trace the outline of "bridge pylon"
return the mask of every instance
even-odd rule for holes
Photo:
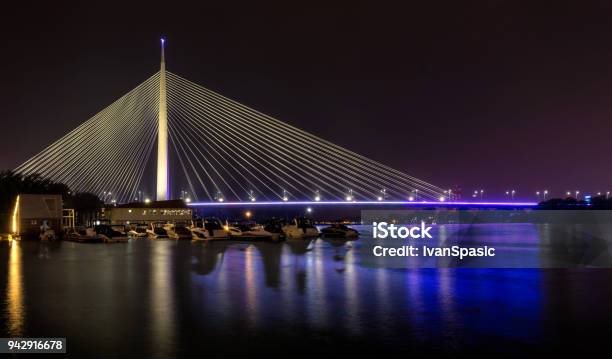
[[[166,95],[166,81],[165,58],[164,50],[165,44],[165,39],[161,38],[161,60],[159,76],[159,101],[158,124],[157,168],[156,191],[156,198],[158,201],[169,200],[168,181],[168,123]]]

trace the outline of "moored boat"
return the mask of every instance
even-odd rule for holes
[[[325,228],[321,229],[321,233],[324,238],[335,238],[356,239],[359,235],[358,231],[343,224],[337,223]]]
[[[149,239],[165,239],[169,238],[169,235],[167,231],[164,227],[166,223],[160,222],[152,222],[147,230],[147,235]]]
[[[145,224],[133,224],[135,225],[131,225],[130,229],[128,232],[128,236],[133,239],[136,238],[140,238],[147,237],[148,234],[147,231],[148,226]]]
[[[243,222],[236,225],[237,228],[241,230],[241,238],[247,240],[265,240],[278,241],[285,238],[280,233],[276,233],[266,230],[263,225],[257,223],[252,221],[247,222]]]
[[[302,217],[297,217],[299,218],[294,218],[291,222],[282,226],[282,230],[288,238],[310,238],[319,236],[319,231],[314,225],[310,219]]]
[[[104,224],[102,225],[98,225],[93,228],[97,236],[101,238],[103,242],[107,243],[124,242],[128,242],[128,236],[126,233],[116,229],[117,227],[113,228],[113,226]]]
[[[219,219],[213,217],[209,217],[201,220],[195,221],[193,225],[190,229],[192,236],[192,240],[225,240],[230,239],[230,233],[229,228],[223,225]]]

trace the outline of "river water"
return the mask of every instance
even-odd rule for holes
[[[260,353],[270,357],[309,357],[331,353],[336,355],[389,353],[393,354],[424,353],[452,356],[466,354],[477,356],[588,352],[606,343],[612,316],[612,269],[479,269],[459,268],[437,269],[387,269],[363,265],[355,248],[360,243],[334,240],[293,240],[282,243],[152,241],[144,239],[122,244],[84,244],[68,242],[48,243],[22,241],[0,242],[1,337],[66,337],[69,357],[107,357],[116,352],[126,357],[165,357],[194,355],[211,357]]]

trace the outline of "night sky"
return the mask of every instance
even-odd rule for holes
[[[534,191],[548,189],[559,194],[568,190],[595,191],[612,190],[612,169],[608,161],[612,146],[612,2],[583,2],[453,1],[394,7],[378,2],[351,2],[317,6],[313,2],[246,5],[237,2],[215,1],[195,8],[171,0],[161,7],[150,2],[134,5],[126,3],[103,2],[99,6],[52,3],[13,9],[4,3],[0,27],[2,33],[0,119],[4,137],[0,168],[14,168],[159,70],[159,35],[166,34],[168,70],[307,131],[444,188],[462,187],[464,196],[475,189],[485,189],[490,198],[501,197],[505,189],[516,189],[522,198],[534,197]]]

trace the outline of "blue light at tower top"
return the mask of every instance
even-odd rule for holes
[[[163,37],[162,36],[161,41],[161,42],[163,46],[165,42],[165,38]]]

